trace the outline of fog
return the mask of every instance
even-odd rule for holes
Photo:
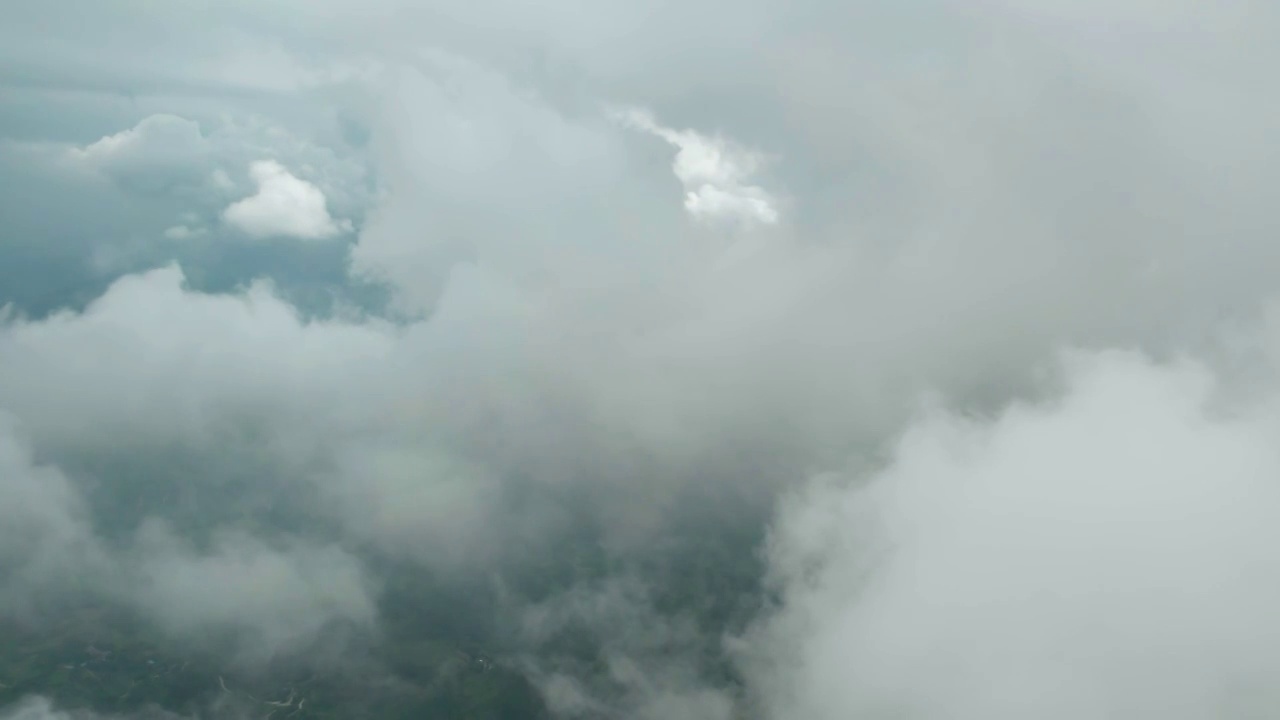
[[[214,650],[250,668],[318,649],[339,663],[387,637],[388,586],[419,577],[441,597],[470,597],[456,624],[481,620],[558,718],[760,718],[1272,717],[1280,708],[1277,531],[1277,333],[1276,102],[1269,90],[1280,12],[1263,2],[889,2],[491,4],[273,0],[160,10],[137,3],[76,3],[76,14],[20,1],[0,21],[0,174],[11,187],[0,214],[0,614],[37,627],[86,597],[138,612],[175,644]],[[80,717],[37,699],[5,710],[9,719]],[[562,645],[566,631],[589,637],[602,661],[584,664]]]

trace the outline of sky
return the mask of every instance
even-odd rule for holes
[[[169,3],[17,0],[0,13],[0,613],[36,620],[51,599],[90,591],[146,613],[173,638],[233,637],[247,663],[307,646],[335,623],[376,634],[387,561],[458,579],[532,574],[588,535],[620,570],[505,609],[529,638],[525,665],[558,716],[690,719],[1274,717],[1280,706],[1280,566],[1270,550],[1280,538],[1280,313],[1276,68],[1280,9],[1260,0],[911,0],[443,2],[275,0]],[[705,557],[753,568],[743,624],[716,628],[661,602],[674,560]],[[570,618],[587,624],[609,648],[605,678],[547,660],[537,643]],[[743,678],[732,688],[701,671],[695,658],[709,647]],[[39,699],[0,714],[7,720],[69,717]]]

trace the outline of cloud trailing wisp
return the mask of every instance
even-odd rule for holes
[[[0,414],[0,630],[21,639],[0,654],[0,717],[424,716],[749,720],[1274,717],[1280,710],[1280,571],[1271,551],[1279,521],[1280,221],[1274,211],[1278,10],[1263,2],[857,1],[501,4],[271,0],[177,7],[74,1],[72,9],[22,0],[0,13]]]

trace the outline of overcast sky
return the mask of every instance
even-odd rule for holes
[[[225,631],[251,659],[303,646],[336,620],[375,634],[381,582],[369,553],[445,573],[507,572],[588,524],[616,558],[637,557],[684,527],[739,538],[778,600],[717,646],[747,680],[735,691],[690,672],[679,619],[654,617],[644,577],[567,586],[559,605],[521,609],[532,636],[564,614],[590,615],[610,638],[613,693],[601,697],[594,679],[531,664],[559,717],[608,706],[624,717],[690,720],[882,717],[921,719],[1274,717],[1280,710],[1280,558],[1280,400],[1278,96],[1280,6],[1260,0],[886,0],[514,2],[17,0],[0,10],[0,488],[0,612],[37,616],[43,599],[87,587],[146,613],[176,639]],[[6,720],[63,717],[39,702],[7,710]]]

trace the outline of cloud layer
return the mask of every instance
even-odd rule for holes
[[[1213,407],[1213,375],[1196,365],[1161,366],[1131,354],[1106,353],[1072,358],[1066,393],[1048,403],[1013,406],[992,421],[974,421],[943,412],[930,413],[904,433],[887,468],[860,482],[827,478],[792,499],[775,531],[771,563],[786,600],[761,631],[765,682],[775,716],[838,717],[887,714],[910,718],[993,718],[1131,715],[1188,718],[1218,715],[1261,718],[1277,705],[1275,637],[1280,631],[1269,610],[1280,590],[1274,554],[1278,462],[1271,440],[1278,430],[1274,395],[1237,407]]]
[[[473,4],[280,0],[161,12],[85,5],[86,21],[58,23],[40,3],[20,3],[0,33],[0,82],[23,100],[0,112],[0,171],[22,175],[0,204],[0,445],[0,612],[37,619],[47,598],[93,596],[140,611],[174,642],[227,649],[244,663],[290,656],[338,632],[376,644],[397,581],[464,596],[562,717],[705,718],[875,717],[1272,716],[1276,707],[1274,509],[1276,230],[1272,35],[1280,16],[1262,3],[922,3],[631,4],[478,9]],[[167,38],[157,62],[135,50],[142,38]],[[39,702],[11,712],[58,717]]]

